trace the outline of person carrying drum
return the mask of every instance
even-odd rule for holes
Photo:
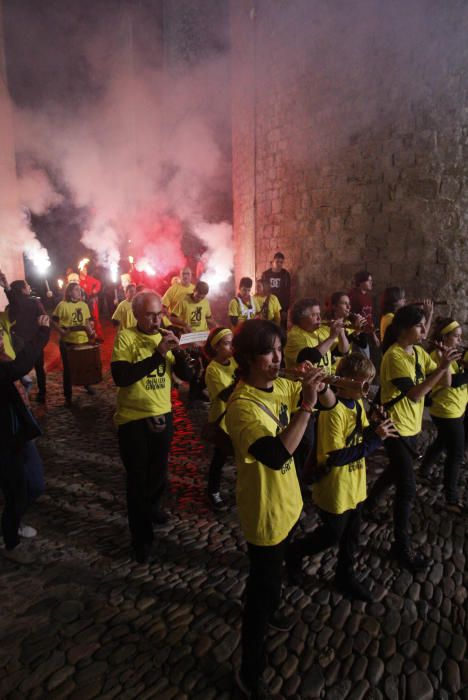
[[[60,335],[60,350],[63,367],[63,391],[65,399],[65,406],[69,408],[72,404],[72,384],[68,351],[77,345],[85,344],[95,339],[95,332],[91,324],[91,315],[88,305],[82,300],[80,284],[70,282],[65,289],[65,299],[56,306],[52,317],[54,324]],[[94,392],[91,386],[85,385],[85,389],[91,396]]]

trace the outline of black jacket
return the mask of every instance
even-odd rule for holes
[[[16,388],[14,382],[19,379],[32,369],[40,353],[49,340],[50,331],[48,327],[40,326],[35,335],[24,347],[12,361],[0,361],[0,443],[10,449],[18,447],[41,434],[41,430]]]

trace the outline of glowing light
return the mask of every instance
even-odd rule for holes
[[[150,276],[156,275],[156,271],[153,266],[151,262],[146,258],[142,258],[138,260],[135,266],[138,271],[143,272]]]
[[[64,280],[60,278],[57,281],[58,288],[61,290],[63,288],[64,284]]]
[[[128,262],[131,264],[135,263],[134,262],[134,257],[130,255],[128,257]]]
[[[208,270],[207,272],[203,274],[202,279],[204,281],[209,285],[210,294],[217,292],[222,284],[228,281],[230,275],[224,271],[216,272],[212,270]]]
[[[26,256],[30,259],[40,274],[43,276],[51,265],[48,253],[46,249],[39,246],[32,248],[27,248],[25,251]]]
[[[83,271],[84,267],[85,267],[89,264],[90,260],[87,258],[83,258],[78,264],[78,268],[80,272]]]
[[[113,282],[117,282],[118,276],[118,263],[114,262],[113,262],[109,265],[111,281]]]

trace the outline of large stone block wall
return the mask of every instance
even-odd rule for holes
[[[323,299],[334,290],[350,287],[353,272],[367,267],[373,274],[378,292],[388,285],[404,285],[410,298],[428,296],[447,299],[451,306],[443,308],[468,320],[468,301],[465,280],[467,256],[468,198],[466,189],[468,142],[467,86],[468,68],[467,43],[462,36],[468,10],[465,2],[438,3],[428,0],[401,2],[312,3],[305,0],[256,0],[253,29],[252,14],[244,13],[245,31],[233,31],[233,84],[245,69],[245,37],[255,42],[255,64],[249,61],[256,90],[239,94],[233,121],[234,160],[255,163],[255,171],[239,168],[234,177],[234,223],[238,246],[250,245],[243,226],[254,215],[256,272],[266,269],[275,250],[283,250],[293,276],[296,296],[312,293]]]

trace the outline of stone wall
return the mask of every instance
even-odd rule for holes
[[[430,295],[451,301],[444,309],[468,320],[468,301],[465,280],[467,253],[468,197],[466,189],[468,138],[468,117],[466,109],[468,54],[463,29],[468,6],[459,0],[446,4],[426,0],[403,2],[310,3],[306,0],[252,0],[241,18],[237,0],[231,4],[233,28],[233,84],[238,86],[233,112],[234,184],[234,224],[238,248],[251,248],[251,229],[255,232],[255,262],[257,273],[266,268],[275,250],[282,250],[293,273],[296,296],[313,293],[323,299],[334,290],[350,287],[353,272],[366,267],[373,273],[377,292],[392,284],[404,285],[410,298]],[[254,88],[241,89],[249,66]]]

